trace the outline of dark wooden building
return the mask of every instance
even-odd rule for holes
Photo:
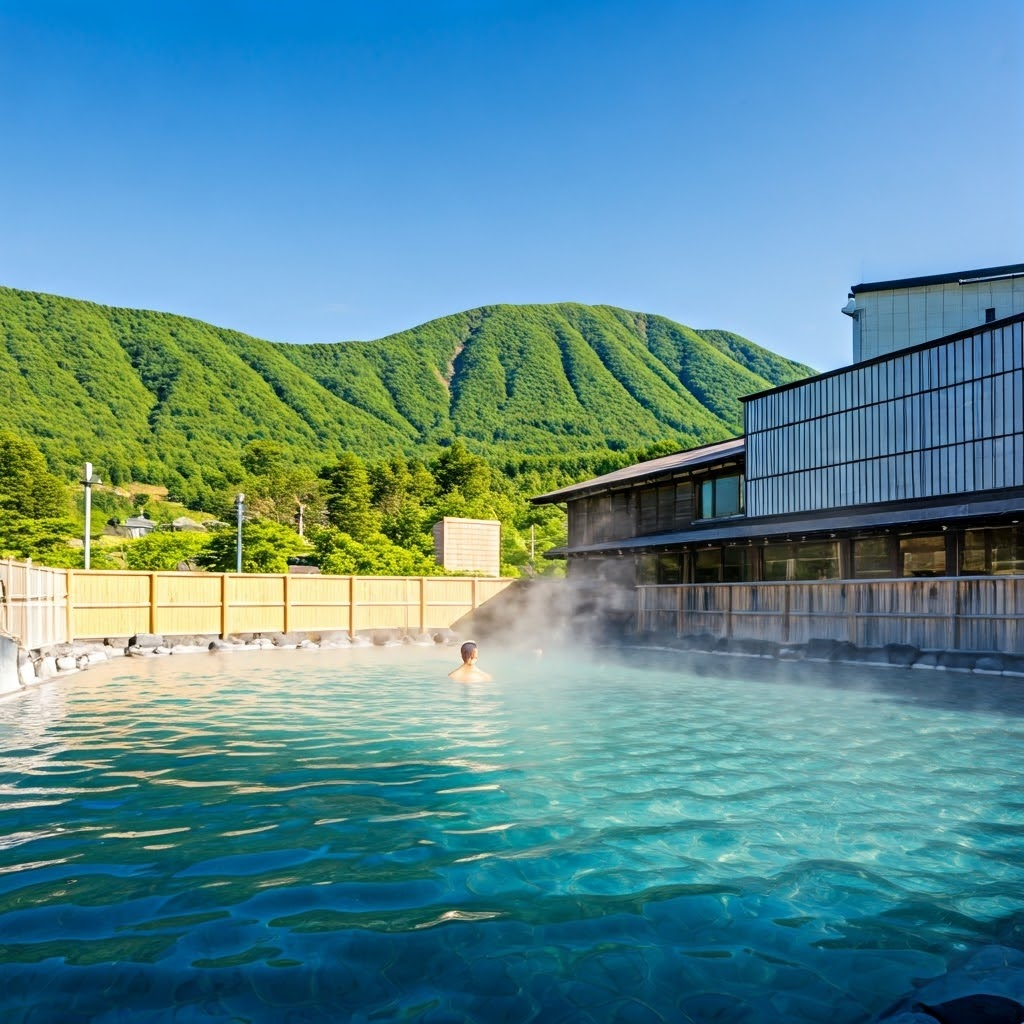
[[[534,498],[536,503],[565,503],[569,521],[568,544],[548,556],[568,558],[570,576],[649,585],[1013,575],[1024,575],[1024,312],[994,320],[986,307],[984,323],[913,346],[890,340],[893,350],[844,368],[747,397],[744,404],[744,436],[639,464]],[[909,291],[937,287],[930,278],[884,283],[888,289]],[[1000,269],[1012,289],[1024,289],[1024,265]],[[971,271],[963,279],[973,284],[987,272]],[[860,285],[858,294],[869,294],[873,286]]]

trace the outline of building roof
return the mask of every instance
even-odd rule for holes
[[[155,529],[156,523],[151,519],[144,517],[130,517],[125,520],[124,527],[135,529]]]
[[[850,295],[866,292],[910,288],[951,283],[967,284],[979,281],[1019,276],[1024,275],[1024,263],[1017,264],[896,280],[860,284],[851,286]]]
[[[741,457],[744,453],[746,439],[740,437],[638,463],[610,473],[531,498],[532,502],[539,504],[551,504],[592,493],[604,491],[708,465]]]
[[[757,542],[763,540],[799,539],[803,536],[864,531],[916,524],[933,524],[935,528],[968,520],[1019,512],[1024,517],[1024,495],[1018,492],[1007,496],[978,495],[974,500],[954,502],[948,500],[889,504],[868,508],[830,510],[825,513],[762,517],[757,519],[738,517],[696,525],[684,530],[577,546],[557,548],[545,553],[545,557],[557,558],[572,554],[602,554],[670,548],[682,544],[712,544],[727,541]]]

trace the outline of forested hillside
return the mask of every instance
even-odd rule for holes
[[[572,304],[488,307],[452,315],[377,341],[306,345],[272,343],[172,314],[106,307],[73,299],[0,288],[0,399],[4,427],[35,442],[54,473],[72,480],[88,458],[112,484],[134,481],[168,485],[173,495],[199,508],[243,477],[242,450],[248,442],[272,438],[299,465],[317,469],[349,451],[371,461],[395,452],[427,460],[457,437],[496,467],[513,473],[530,467],[563,478],[585,475],[613,453],[665,442],[677,449],[734,435],[742,428],[739,397],[814,372],[726,331],[697,331],[656,316],[609,307]]]

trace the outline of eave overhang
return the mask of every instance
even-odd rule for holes
[[[734,463],[745,455],[745,440],[743,436],[639,463],[529,499],[533,504],[554,504],[597,493],[624,489],[705,468],[712,465]]]
[[[1018,515],[1024,520],[1024,490],[959,502],[916,503],[836,510],[815,515],[781,516],[754,518],[738,517],[676,531],[586,545],[568,546],[548,551],[544,557],[556,558],[592,554],[628,554],[669,549],[683,545],[712,544],[731,541],[749,543],[875,530],[926,525],[952,525],[971,520]]]

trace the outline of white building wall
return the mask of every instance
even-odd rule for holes
[[[907,288],[888,289],[859,292],[855,299],[855,319],[853,335],[854,361],[859,362],[983,325],[987,308],[994,308],[996,320],[1024,311],[1024,275],[994,280],[965,283],[951,282]]]

